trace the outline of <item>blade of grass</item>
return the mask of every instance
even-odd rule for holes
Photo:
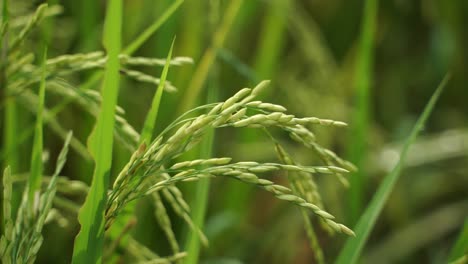
[[[183,2],[185,0],[177,0],[163,13],[161,17],[157,20],[142,33],[131,43],[124,49],[123,53],[129,55],[133,54],[144,43],[161,27],[161,25],[165,23],[180,6]]]
[[[43,146],[43,115],[45,98],[46,72],[46,66],[47,50],[45,47],[43,55],[43,60],[41,66],[41,78],[39,90],[39,99],[37,112],[37,116],[34,135],[33,148],[32,152],[31,161],[30,176],[28,182],[28,201],[30,206],[33,206],[36,193],[40,191],[40,187],[42,182],[43,168],[42,158]]]
[[[78,25],[79,43],[77,47],[77,51],[82,52],[87,52],[94,51],[99,48],[99,23],[98,19],[100,18],[101,10],[101,5],[96,3],[94,0],[83,0],[79,1],[76,1],[78,6]],[[82,157],[78,156],[72,156],[70,163],[74,168],[72,169],[77,171],[77,175],[81,175],[78,179],[90,184],[93,171],[93,166],[92,162],[82,163]],[[83,115],[80,121],[80,126],[75,129],[76,136],[84,138],[92,130],[94,122],[94,117]],[[87,78],[92,74],[86,73],[80,74],[80,78]]]
[[[430,212],[419,217],[412,218],[410,223],[389,233],[384,237],[378,237],[373,243],[369,243],[369,247],[363,255],[361,261],[363,263],[380,263],[383,259],[387,263],[400,263],[410,259],[419,252],[423,251],[435,243],[448,235],[453,233],[463,225],[468,209],[468,200],[464,200],[440,206],[434,206]],[[407,162],[411,159],[409,156]],[[393,197],[396,197],[394,192]]]
[[[204,41],[206,29],[203,23],[193,23],[193,21],[200,21],[206,16],[205,6],[195,1],[187,1],[181,9],[181,15],[179,20],[180,26],[178,29],[178,37],[179,41],[177,50],[182,54],[188,55],[198,62],[203,50]],[[187,87],[194,70],[193,68],[184,68],[177,71],[177,78],[174,78],[174,85],[177,87]]]
[[[354,86],[356,90],[356,103],[355,110],[353,114],[353,125],[350,130],[349,139],[350,146],[348,150],[348,154],[349,160],[355,164],[359,168],[364,168],[363,164],[366,154],[367,131],[368,131],[370,116],[370,87],[372,80],[373,56],[378,0],[367,0],[365,3],[363,20],[361,26],[361,34],[359,42],[357,62],[357,66],[355,74]],[[349,222],[354,225],[358,219],[363,209],[364,205],[365,183],[364,172],[361,170],[350,176],[349,205]]]
[[[448,262],[449,263],[455,262],[464,257],[467,258],[468,252],[468,218],[466,218],[465,221],[463,228],[460,233],[458,238],[451,250],[449,257]]]
[[[80,52],[88,52],[94,50],[98,41],[96,26],[98,25],[99,11],[100,11],[94,0],[80,0],[79,5],[80,17],[78,26],[80,38]]]
[[[335,263],[340,264],[348,263],[349,264],[356,263],[371,232],[394,186],[400,175],[401,169],[406,158],[410,147],[415,141],[419,133],[423,128],[439,97],[446,85],[450,77],[447,75],[442,81],[427,104],[423,112],[416,123],[405,143],[401,152],[399,161],[390,173],[386,175],[383,181],[354,229],[356,236],[355,238],[349,238]]]
[[[286,38],[285,37],[287,26],[287,14],[284,10],[288,10],[289,0],[285,1],[273,1],[268,8],[268,12],[264,18],[259,44],[257,48],[256,56],[254,62],[254,70],[261,79],[271,79],[272,75],[279,64],[278,61],[284,46]]]
[[[8,0],[3,0],[2,3],[1,9],[2,9],[0,14],[1,16],[1,22],[0,26],[2,26],[2,29],[0,37],[2,37],[1,41],[0,42],[0,48],[2,59],[2,60],[6,57],[3,51],[2,47],[7,46],[6,44],[7,38],[2,35],[8,31],[9,15]]]
[[[51,34],[52,34],[55,23],[55,16],[49,17],[46,16],[46,20],[42,23],[41,28],[41,36],[43,40],[44,46],[48,46],[48,45],[51,41],[53,37]],[[58,5],[58,0],[48,0],[46,1],[49,7],[56,6]]]
[[[15,118],[16,114],[15,107],[15,103],[11,98],[6,100],[5,107],[3,130],[3,142],[2,142],[4,150],[9,153],[4,163],[4,167],[9,166],[9,172],[13,166],[13,170],[17,169],[19,159],[17,157],[16,147],[14,147],[16,138],[15,134],[16,130]],[[1,22],[2,31],[0,37],[0,57],[2,62],[0,65],[0,86],[3,87],[3,92],[5,99],[8,95],[7,86],[7,80],[5,72],[6,68],[1,64],[7,63],[8,33],[8,24],[9,20],[8,7],[8,0],[2,0]],[[18,207],[20,197],[17,194],[12,200],[15,205],[11,206],[14,208]],[[0,210],[0,217],[3,217],[3,210]],[[3,231],[4,226],[2,225],[0,231]],[[1,189],[3,194],[3,185]]]
[[[163,69],[160,79],[161,80],[157,88],[155,95],[154,95],[151,107],[146,117],[140,137],[140,144],[144,142],[151,142],[152,137],[157,118],[163,91],[170,64],[175,38],[174,38],[167,56],[166,63]]]
[[[192,188],[190,194],[192,198],[190,202],[190,207],[192,210],[191,216],[194,224],[202,230],[204,229],[204,225],[208,203],[210,184],[210,179],[206,178],[196,183],[195,188]],[[197,72],[202,80],[200,78],[200,90],[204,85],[207,78],[208,80],[208,93],[206,99],[206,103],[217,102],[218,92],[217,87],[219,83],[218,80],[219,74],[218,67],[214,65],[211,70],[210,67],[205,68],[206,72],[200,71],[200,68],[197,68]],[[187,255],[183,263],[188,264],[192,264],[199,263],[200,251],[201,246],[199,234],[193,229],[186,234],[184,244]],[[221,31],[228,32],[231,25],[226,26],[226,23],[232,25],[232,21],[230,22],[223,21],[221,27],[216,28],[220,21],[221,8],[220,1],[211,1],[209,7],[209,15],[208,19],[211,33],[217,34]],[[213,144],[215,132],[212,128],[206,135],[197,151],[200,158],[211,158],[213,154]],[[228,20],[233,20],[240,7],[241,2],[237,7],[231,5],[236,4],[232,2],[230,6],[228,6],[227,13],[234,12]],[[211,64],[217,64],[214,57]],[[213,51],[215,57],[218,50]],[[203,57],[206,58],[207,52],[204,53]],[[237,9],[232,12],[231,8]],[[213,39],[212,44],[216,41]]]
[[[102,88],[102,106],[93,131],[88,140],[88,147],[95,160],[95,168],[91,187],[84,204],[79,213],[79,221],[81,225],[81,229],[75,240],[72,262],[77,264],[88,263],[101,263],[102,259],[104,239],[104,214],[107,196],[112,159],[113,141],[113,132],[115,120],[115,109],[117,102],[119,87],[119,69],[120,65],[118,56],[120,52],[121,46],[122,4],[122,0],[109,0],[105,21],[103,42],[108,54],[108,60],[106,66]]]

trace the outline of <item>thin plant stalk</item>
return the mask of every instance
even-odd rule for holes
[[[361,33],[358,46],[356,71],[354,75],[354,82],[356,101],[355,110],[353,114],[353,125],[350,130],[349,139],[350,146],[348,150],[348,159],[352,162],[360,169],[364,168],[363,163],[366,156],[367,132],[369,128],[370,116],[370,92],[373,73],[374,42],[375,35],[378,4],[378,0],[365,0],[363,20],[361,26]],[[364,207],[365,180],[363,171],[359,171],[350,176],[349,204],[349,217],[350,223],[355,223],[359,217]]]
[[[190,205],[192,209],[192,217],[194,224],[203,230],[206,214],[210,185],[210,179],[203,179],[197,183],[192,194],[193,199]],[[206,78],[210,77],[208,87],[207,103],[216,102],[218,97],[217,82],[218,72],[214,66],[212,71],[208,66],[207,68],[197,69],[198,76],[201,86],[195,89],[201,89],[204,83]],[[186,259],[184,259],[184,264],[195,264],[199,262],[201,243],[197,233],[193,229],[188,235],[185,244],[185,248],[188,255]],[[233,22],[233,20],[240,7],[240,2],[238,7],[234,6],[236,12],[230,16],[230,22],[224,22],[218,30],[214,26],[218,23],[219,19],[220,2],[216,0],[211,2],[211,10],[210,23],[212,26],[214,32],[216,30],[215,36],[219,31],[224,31],[226,35]],[[211,158],[213,155],[213,143],[215,135],[214,130],[210,130],[202,142],[199,151],[199,156],[202,158]],[[216,64],[215,57],[210,64]],[[205,60],[207,57],[208,50],[204,55]],[[231,10],[232,6],[228,6],[228,12]]]
[[[215,61],[217,52],[223,45],[228,33],[232,26],[238,12],[244,0],[232,0],[230,3],[226,10],[227,10],[221,25],[216,31],[214,35],[210,46],[203,55],[190,83],[190,84],[181,100],[179,113],[182,113],[193,107],[201,91],[209,73],[214,61]]]
[[[135,52],[164,24],[180,6],[184,1],[185,0],[176,0],[157,20],[144,31],[130,44],[125,48],[124,47],[123,53],[129,55],[133,54]]]
[[[2,2],[0,15],[1,17],[1,21],[2,25],[8,24],[8,0],[3,0]],[[5,122],[4,127],[2,143],[4,144],[5,148],[11,150],[12,148],[11,146],[7,146],[11,136],[11,132],[9,130],[8,122]],[[7,38],[5,34],[0,40],[0,57],[2,62],[6,60],[6,52],[3,47],[7,47]],[[7,83],[6,80],[5,67],[0,64],[0,85],[5,88]],[[2,191],[0,197],[1,202],[0,205],[3,207],[3,181],[0,181],[0,186]],[[8,106],[4,106],[6,107],[5,114],[5,120],[9,120],[7,112]],[[1,208],[0,212],[0,216],[2,219],[4,218],[3,213],[3,208]],[[4,226],[2,221],[2,223],[0,226],[0,230],[3,234],[3,230]],[[6,96],[8,90],[4,89],[2,93]],[[4,164],[4,168],[8,166],[7,164]],[[7,28],[3,29],[7,31]],[[5,103],[8,104],[8,101]]]
[[[208,203],[208,199],[210,186],[210,179],[201,179],[196,185],[194,199],[191,205],[193,222],[203,230]],[[199,263],[199,259],[201,243],[197,233],[193,229],[189,235],[186,244],[187,257],[184,260],[184,264],[194,264]],[[210,130],[207,134],[201,144],[199,157],[207,159],[213,157],[213,145],[215,134],[214,130]],[[217,101],[217,87],[212,82],[208,90],[207,103],[208,103]]]

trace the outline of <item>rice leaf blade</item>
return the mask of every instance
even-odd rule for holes
[[[122,4],[122,0],[109,0],[105,23],[103,43],[108,53],[108,60],[106,66],[102,88],[102,106],[93,131],[88,140],[88,147],[95,160],[95,168],[91,187],[84,204],[79,213],[79,221],[81,225],[81,229],[75,240],[72,263],[101,263],[103,250],[104,238],[104,214],[107,197],[107,191],[109,183],[109,176],[112,160],[113,138],[113,132],[115,120],[115,106],[116,108],[119,86],[119,70],[120,64],[118,56],[121,48],[121,36]]]
[[[32,206],[34,197],[36,191],[40,190],[40,186],[42,181],[43,163],[42,164],[43,141],[43,116],[45,96],[46,74],[46,63],[47,51],[45,48],[43,55],[43,59],[41,67],[41,78],[39,90],[39,99],[37,111],[37,116],[34,135],[33,147],[31,161],[30,177],[28,183],[29,187],[28,200],[30,205]]]
[[[467,259],[468,257],[468,218],[466,218],[462,229],[457,240],[452,248],[449,256],[448,263],[456,262],[456,261],[465,256]]]
[[[154,95],[151,107],[147,115],[141,134],[140,139],[140,143],[145,142],[149,143],[151,141],[154,130],[154,127],[157,119],[159,108],[166,79],[170,65],[175,38],[174,38],[167,56],[166,62],[161,75],[160,82],[157,88],[155,95]]]
[[[400,175],[401,169],[406,158],[410,147],[415,141],[419,133],[423,128],[439,97],[446,85],[449,79],[449,74],[441,82],[429,101],[421,115],[417,121],[405,143],[401,152],[399,160],[391,172],[387,174],[364,212],[358,222],[354,230],[356,237],[349,238],[337,259],[335,263],[339,264],[350,263],[356,263],[371,232],[394,186]]]
[[[129,55],[133,54],[140,47],[164,24],[180,6],[184,1],[185,0],[176,0],[170,7],[150,26],[143,32],[131,43],[124,49],[123,53]]]
[[[360,38],[354,85],[356,90],[356,108],[353,114],[353,125],[349,135],[349,139],[350,145],[348,151],[349,160],[359,168],[363,168],[364,160],[366,156],[366,145],[368,134],[370,118],[370,99],[372,76],[375,31],[378,5],[378,0],[369,0],[365,1],[363,21],[361,27],[361,34]],[[354,225],[357,221],[363,210],[364,197],[366,182],[364,175],[364,171],[357,171],[350,178],[349,205],[349,216],[350,224]]]

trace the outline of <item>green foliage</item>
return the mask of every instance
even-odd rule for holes
[[[212,0],[201,3],[167,0],[107,1],[102,50],[97,40],[101,27],[98,19],[101,7],[96,1],[53,1],[40,5],[25,0],[3,1],[0,22],[0,103],[2,135],[0,158],[4,164],[0,253],[2,263],[67,263],[72,259],[72,263],[296,263],[309,262],[326,263],[341,255],[337,262],[376,261],[402,260],[408,262],[446,259],[454,263],[466,262],[465,246],[466,226],[456,238],[454,234],[464,220],[459,209],[465,207],[466,129],[462,129],[466,110],[456,108],[466,93],[463,89],[449,89],[431,123],[425,121],[446,81],[436,91],[399,154],[392,141],[398,142],[417,108],[424,103],[426,87],[445,71],[451,55],[454,75],[450,85],[456,86],[464,83],[457,69],[464,69],[462,4],[456,1],[418,6],[389,2],[366,1],[364,7],[352,1],[331,4],[288,1],[228,1]],[[401,234],[420,232],[435,223],[438,227],[427,237],[414,236],[411,243],[394,246]],[[53,174],[49,176],[49,156],[55,156],[61,141],[65,141]],[[351,236],[340,254],[338,242],[342,234]],[[416,135],[423,126],[432,135],[416,140]],[[339,156],[344,150],[359,168]],[[406,166],[414,177],[398,177]],[[63,170],[68,147],[74,153]],[[42,39],[48,42],[48,58],[43,54]],[[346,226],[361,217],[355,231]],[[365,213],[360,212],[367,198],[371,201]],[[72,246],[72,230],[77,230],[81,229]],[[336,120],[352,120],[350,130],[343,129],[348,124]],[[379,187],[374,177],[386,174]],[[451,251],[444,246],[446,241],[455,241]],[[363,249],[372,231],[373,243]],[[417,25],[426,25],[422,38]],[[245,83],[254,84],[252,88],[238,89]],[[129,45],[121,50],[120,39]],[[368,192],[378,189],[372,200]],[[271,77],[272,81],[261,81],[260,77]],[[307,117],[311,113],[328,118]],[[266,192],[252,192],[258,187]],[[352,189],[346,194],[349,181]]]
[[[123,53],[126,54],[130,55],[132,54],[156,32],[173,14],[180,6],[184,1],[185,0],[177,0],[173,2],[173,3],[159,18],[159,19],[155,21],[140,35],[130,44],[125,48]]]
[[[447,260],[451,263],[463,263],[463,261],[467,261],[468,256],[468,219],[466,219],[463,227],[456,242],[453,247],[450,253],[449,260]]]
[[[105,223],[104,218],[112,159],[113,139],[112,135],[115,121],[115,111],[119,88],[119,69],[120,65],[118,56],[120,52],[121,46],[122,1],[118,0],[111,0],[108,7],[105,24],[104,31],[103,43],[107,51],[108,56],[102,89],[102,106],[93,131],[88,141],[89,149],[95,160],[95,166],[93,179],[89,193],[79,215],[79,220],[81,225],[81,229],[75,240],[73,258],[72,263],[101,263],[104,244],[104,229]]]
[[[47,50],[45,50],[43,56],[41,68],[41,78],[39,90],[39,103],[37,111],[37,117],[35,130],[34,135],[34,141],[32,153],[31,169],[30,174],[30,178],[28,182],[28,186],[29,192],[28,197],[29,205],[32,206],[35,202],[35,194],[40,188],[42,180],[43,170],[42,166],[43,144],[43,121],[42,121],[44,105],[45,98],[46,74],[46,66]]]
[[[337,263],[355,263],[358,261],[364,246],[384,206],[400,175],[404,163],[407,157],[409,149],[416,139],[421,130],[423,129],[428,118],[447,83],[450,76],[446,76],[434,93],[414,126],[401,151],[398,162],[389,174],[387,174],[365,211],[359,220],[355,228],[356,238],[350,238],[341,252],[337,260]]]
[[[150,142],[152,138],[154,132],[154,128],[157,118],[161,100],[162,96],[163,89],[165,85],[166,80],[171,60],[172,56],[173,46],[174,46],[175,38],[171,45],[163,70],[160,80],[161,80],[157,88],[155,95],[154,95],[151,107],[147,115],[140,138],[140,143],[146,142]]]
[[[365,158],[367,157],[367,140],[371,117],[371,91],[373,76],[374,51],[378,8],[378,0],[366,0],[364,6],[364,15],[362,21],[357,57],[357,63],[354,78],[354,83],[356,102],[355,112],[353,114],[353,125],[351,128],[349,136],[350,137],[349,154],[350,160],[360,168],[363,168]],[[356,223],[363,210],[364,205],[364,195],[366,191],[366,182],[365,171],[362,170],[357,172],[351,177],[350,184],[349,201],[350,217],[351,223]]]

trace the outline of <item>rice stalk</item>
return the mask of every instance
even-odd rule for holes
[[[229,31],[244,0],[233,0],[227,8],[226,7],[227,12],[224,16],[222,23],[216,31],[211,41],[210,47],[205,51],[199,63],[196,71],[193,76],[191,81],[181,100],[179,113],[182,113],[193,107],[193,106],[201,91],[205,82],[211,67],[216,57],[217,52],[223,45]]]
[[[125,48],[124,49],[123,53],[129,55],[130,55],[137,51],[139,47],[149,39],[173,14],[180,6],[184,1],[185,0],[177,0],[172,3],[172,4],[161,16],[148,27],[131,43]]]
[[[348,158],[361,169],[367,154],[366,148],[366,144],[368,136],[367,131],[369,130],[370,116],[371,111],[370,106],[370,96],[371,88],[374,51],[374,44],[378,6],[378,0],[369,0],[365,2],[363,19],[361,26],[361,34],[359,40],[357,67],[355,74],[354,85],[356,96],[356,108],[353,114],[353,126],[350,131],[349,138],[350,145],[348,151]],[[349,196],[349,217],[350,223],[354,224],[363,211],[364,203],[364,196],[366,188],[366,180],[363,172],[355,172],[351,178],[351,182]]]

